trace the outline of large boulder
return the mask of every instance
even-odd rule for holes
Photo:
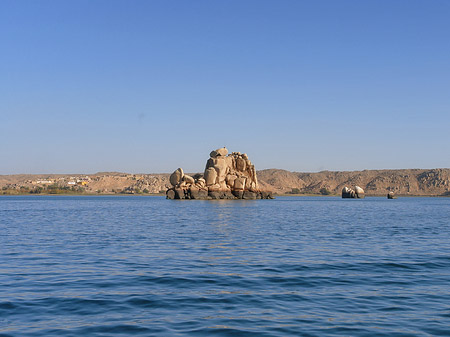
[[[228,151],[224,146],[223,148],[217,149],[216,152],[218,156],[222,156],[223,157],[227,156],[228,152]]]
[[[245,159],[244,159],[240,157],[239,157],[237,158],[236,159],[236,170],[241,171],[239,172],[244,172],[246,169],[246,163]]]
[[[272,199],[274,198],[271,191],[261,191],[261,199]]]
[[[244,191],[242,190],[232,190],[232,194],[236,197],[235,198],[239,199],[243,199]]]
[[[169,180],[172,185],[172,186],[176,186],[181,182],[184,175],[182,168],[179,168],[173,172],[170,177]]]
[[[184,181],[188,184],[194,184],[195,182],[194,178],[190,176],[185,174],[182,179]]]
[[[210,168],[206,169],[204,174],[204,178],[206,182],[206,186],[210,186],[216,184],[217,172],[214,168],[215,167],[208,167]]]
[[[208,193],[208,195],[210,198],[215,200],[222,199],[221,197],[223,193],[221,191],[215,190],[210,190]]]
[[[206,199],[208,196],[208,191],[206,190],[200,189],[194,186],[192,186],[189,190],[189,194],[191,199]]]
[[[220,156],[215,159],[215,163],[214,167],[217,172],[217,176],[218,180],[219,183],[225,181],[226,176],[229,171],[229,167],[227,161],[224,157],[220,157]]]
[[[166,193],[166,198],[169,199],[175,199],[175,191],[172,189],[168,189]]]
[[[250,199],[250,200],[258,198],[257,197],[257,193],[246,190],[243,195],[243,199]]]
[[[351,198],[351,194],[352,190],[345,186],[342,190],[342,198]]]
[[[226,177],[226,184],[231,188],[235,187],[234,186],[234,183],[237,178],[238,177],[234,174],[228,174]]]
[[[204,178],[199,178],[198,180],[197,178],[195,185],[199,188],[201,189],[206,188],[206,182]]]
[[[234,190],[243,190],[245,189],[246,179],[245,177],[239,177],[234,180]]]
[[[365,193],[363,189],[361,187],[357,186],[355,186],[355,189],[356,197],[361,199],[365,197]]]
[[[210,155],[211,158],[215,158],[221,156],[219,157],[223,157],[227,156],[228,152],[228,150],[224,147],[219,149],[218,149],[211,152]]]
[[[175,199],[185,199],[186,195],[185,190],[182,188],[175,188]]]

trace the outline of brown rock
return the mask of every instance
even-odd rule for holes
[[[251,199],[249,200],[255,199],[257,198],[257,194],[254,192],[248,191],[244,191],[243,195],[243,199]]]
[[[194,178],[190,176],[185,174],[182,179],[188,184],[194,184],[195,182]]]
[[[235,198],[240,199],[244,198],[243,197],[244,191],[242,190],[232,190],[232,194],[233,194]]]
[[[224,147],[219,149],[218,149],[214,152],[216,152],[217,156],[223,156],[223,157],[227,156],[228,152],[228,150]]]
[[[229,169],[227,161],[224,157],[220,157],[220,156],[215,159],[215,163],[214,167],[217,173],[218,182],[224,182],[227,174],[229,171]]]
[[[181,182],[184,175],[182,168],[179,168],[173,172],[170,177],[169,180],[173,187],[177,185]]]
[[[200,178],[196,181],[195,185],[199,188],[204,188],[206,187],[206,183],[205,179],[201,178]]]
[[[168,189],[170,190],[167,190],[166,194],[166,198],[169,199],[175,199],[175,191],[172,189]]]
[[[198,187],[192,186],[191,186],[189,190],[189,194],[191,199],[201,199],[201,196],[200,189],[196,188]]]
[[[185,199],[185,190],[181,188],[175,188],[175,199]]]
[[[215,159],[214,161],[215,158],[209,158],[207,161],[206,165],[205,170],[211,167],[214,167],[215,163]]]
[[[221,199],[222,192],[218,191],[210,191],[209,190],[208,195],[211,199],[216,200]]]
[[[208,191],[206,190],[199,190],[198,195],[199,196],[198,199],[207,199],[208,197]]]
[[[234,175],[230,175],[230,174],[226,176],[226,182],[229,187],[232,188],[234,187],[234,181],[236,180],[237,176],[233,174]]]
[[[244,177],[239,177],[234,180],[234,190],[244,190],[245,188],[246,178]]]
[[[273,197],[272,192],[268,191],[261,191],[261,199],[273,199]]]
[[[204,177],[206,178],[204,178],[206,182],[206,186],[208,186],[212,185],[216,183],[217,174],[216,170],[212,167],[209,167],[209,168],[205,170]]]
[[[244,172],[246,168],[246,162],[243,158],[237,157],[236,160],[236,170],[241,171],[239,172]]]

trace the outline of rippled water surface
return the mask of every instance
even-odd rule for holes
[[[281,197],[275,200],[239,201],[170,201],[160,197],[19,196],[15,197],[0,197],[0,336],[427,336],[450,335],[450,198],[402,198],[395,200],[376,198],[353,200],[330,197],[313,198]]]

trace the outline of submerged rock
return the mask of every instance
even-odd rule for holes
[[[397,197],[393,191],[391,191],[387,194],[387,198],[390,199],[397,199]]]

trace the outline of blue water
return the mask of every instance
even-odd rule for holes
[[[395,200],[376,198],[354,200],[329,197],[281,197],[274,200],[240,201],[171,201],[158,197],[114,196],[109,197],[67,196],[0,197],[0,336],[439,336],[450,335],[450,198],[402,198]]]

